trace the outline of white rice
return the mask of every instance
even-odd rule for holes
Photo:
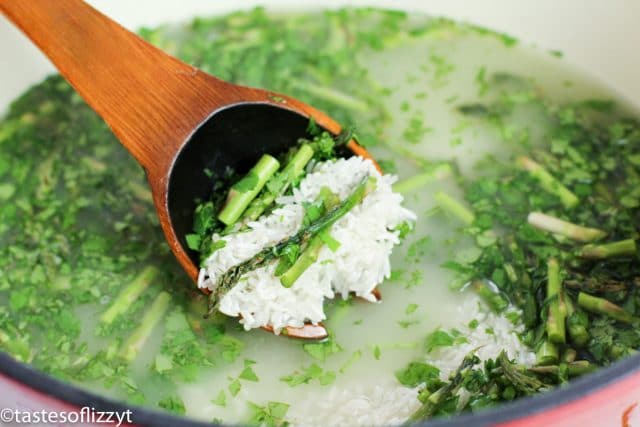
[[[303,404],[296,405],[291,407],[287,417],[292,426],[301,427],[366,426],[384,425],[389,426],[401,424],[421,406],[418,396],[418,389],[404,387],[391,380],[374,386],[358,385],[348,388],[332,387],[319,399],[309,399]]]
[[[327,187],[343,201],[367,175],[376,178],[376,189],[334,225],[329,234],[341,244],[335,253],[326,246],[322,248],[317,261],[302,274],[291,288],[284,288],[273,274],[275,264],[249,272],[221,300],[220,311],[230,316],[241,316],[241,322],[246,330],[269,325],[277,332],[286,326],[300,327],[307,321],[317,323],[325,319],[323,304],[325,298],[333,298],[335,294],[346,296],[351,293],[374,303],[373,289],[391,274],[389,259],[394,245],[399,243],[398,232],[392,230],[404,221],[415,220],[415,214],[401,206],[403,197],[391,190],[396,176],[380,175],[371,161],[355,156],[350,158],[324,162],[315,166],[290,196],[282,197],[277,200],[279,207],[270,214],[248,224],[248,231],[223,237],[212,235],[214,241],[224,239],[227,245],[211,254],[200,273],[198,287],[212,290],[217,280],[230,268],[250,258],[260,251],[295,234],[301,226],[304,213],[303,203],[316,200],[322,188]]]
[[[421,386],[410,388],[399,385],[397,381],[383,374],[376,377],[372,384],[353,386],[349,388],[334,386],[310,397],[306,402],[291,407],[287,418],[293,425],[306,427],[398,425],[402,423],[422,405],[417,398]],[[514,325],[505,317],[494,313],[474,294],[467,294],[464,301],[457,309],[455,314],[458,320],[455,327],[468,342],[448,347],[441,347],[433,351],[424,361],[440,369],[440,376],[443,381],[447,381],[452,373],[457,369],[465,356],[473,350],[482,361],[490,358],[495,359],[504,348],[510,358],[526,366],[532,366],[535,362],[535,355],[519,339],[517,335],[523,328],[522,324]],[[469,328],[468,323],[475,319],[479,322],[477,328]],[[463,400],[468,394],[465,389],[458,393]]]
[[[496,314],[489,309],[476,294],[469,294],[462,305],[458,307],[457,313],[459,322],[455,328],[468,341],[453,346],[443,347],[438,347],[428,355],[426,362],[440,368],[440,376],[442,380],[447,380],[452,372],[457,369],[466,355],[474,350],[476,355],[483,361],[489,359],[495,359],[504,349],[509,358],[525,366],[533,366],[535,362],[535,354],[519,340],[518,334],[523,331],[524,327],[520,322],[516,326],[508,319],[502,315]],[[475,328],[470,328],[469,323],[473,320],[477,320],[479,325]]]

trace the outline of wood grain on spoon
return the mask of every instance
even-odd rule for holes
[[[269,104],[311,117],[322,127],[335,134],[341,131],[340,125],[320,111],[295,99],[265,90],[239,86],[223,81],[177,59],[156,48],[80,0],[0,0],[0,10],[40,48],[81,96],[105,121],[119,140],[145,169],[161,225],[171,249],[186,272],[195,282],[198,270],[181,244],[171,224],[168,207],[168,187],[171,168],[177,155],[197,127],[214,113],[228,106],[247,102]],[[364,157],[371,158],[368,152],[351,140],[348,147],[355,153]],[[299,333],[306,335],[308,331],[304,330]]]

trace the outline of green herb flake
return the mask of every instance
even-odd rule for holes
[[[408,315],[414,313],[417,309],[419,307],[418,304],[413,303],[409,303],[411,304],[408,304],[405,310],[405,314]]]
[[[407,258],[414,262],[420,262],[427,254],[432,244],[432,240],[430,236],[425,236],[414,242],[410,244],[407,250]]]
[[[439,379],[440,370],[436,367],[426,363],[416,362],[412,362],[404,369],[396,372],[396,377],[401,384],[410,387],[415,387],[421,384]]]
[[[418,320],[401,320],[397,322],[400,327],[404,329],[406,329],[410,327],[411,326],[419,324],[421,322]]]
[[[156,355],[155,359],[154,366],[155,371],[161,374],[171,370],[173,368],[173,364],[171,358],[164,354],[161,353]]]
[[[383,171],[387,174],[394,174],[398,172],[398,168],[395,161],[386,159],[380,159],[382,160],[378,160],[378,164]]]
[[[180,415],[186,415],[186,409],[183,402],[181,398],[177,396],[169,396],[164,398],[157,403],[158,407],[162,408],[170,412]]]
[[[227,401],[226,396],[226,392],[225,394],[224,390],[220,390],[216,398],[212,400],[212,403],[217,406],[224,407],[226,407]]]
[[[238,378],[241,379],[248,381],[257,382],[260,380],[251,366],[246,366],[242,371],[239,376]]]
[[[241,385],[240,380],[236,379],[229,384],[228,389],[231,395],[234,397],[240,392],[242,386]]]
[[[434,350],[441,347],[446,347],[453,346],[455,342],[455,337],[443,330],[439,329],[431,333],[426,337],[424,345],[427,353],[430,353]]]
[[[320,385],[330,385],[336,378],[335,372],[331,371],[325,371],[318,365],[314,363],[301,371],[296,371],[292,374],[281,377],[280,380],[291,387],[295,387],[303,384],[307,384],[316,379]]]
[[[307,343],[303,344],[303,350],[312,357],[317,360],[321,361],[325,361],[330,355],[338,353],[343,351],[342,347],[337,343],[333,337],[331,337],[324,342],[314,343]]]
[[[248,421],[249,425],[273,427],[285,426],[289,424],[284,419],[290,406],[289,404],[281,402],[270,401],[264,407],[251,402],[249,404],[251,415]]]
[[[381,350],[379,346],[377,344],[373,349],[373,356],[375,360],[380,360],[381,354]]]
[[[14,185],[9,183],[0,183],[0,200],[5,201],[9,200],[15,193],[16,189]]]
[[[418,116],[414,116],[416,117],[411,118],[407,127],[402,134],[403,138],[408,142],[412,144],[416,144],[420,143],[425,135],[429,132],[433,130],[432,128],[425,126],[423,119]]]
[[[185,237],[187,244],[188,247],[193,250],[200,250],[201,240],[201,236],[197,234],[187,234]]]

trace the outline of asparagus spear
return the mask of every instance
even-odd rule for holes
[[[624,323],[631,323],[638,319],[619,306],[603,298],[596,297],[582,292],[578,293],[578,304],[585,309],[592,312],[606,315],[614,319]]]
[[[547,287],[547,300],[549,300],[548,315],[546,323],[546,328],[548,339],[555,344],[564,344],[566,340],[565,333],[566,308],[561,290],[561,279],[558,261],[552,258],[547,263],[548,274]]]
[[[537,303],[532,286],[532,282],[531,278],[525,269],[520,267],[517,271],[515,266],[518,266],[522,262],[519,260],[521,251],[514,235],[508,235],[504,237],[505,248],[509,250],[505,261],[510,261],[505,263],[503,267],[509,279],[512,283],[518,285],[511,288],[511,293],[509,296],[514,304],[522,310],[522,321],[526,328],[533,328],[538,322],[538,310]]]
[[[468,209],[463,205],[459,202],[448,195],[442,192],[437,192],[434,196],[438,204],[441,208],[449,213],[461,221],[464,225],[468,226],[472,224],[475,220],[475,216],[473,212]]]
[[[626,291],[631,287],[639,286],[636,284],[603,277],[579,277],[571,280],[566,280],[564,283],[565,287],[589,293],[614,293]]]
[[[485,280],[473,280],[469,285],[493,311],[497,313],[501,313],[509,306],[509,302],[503,294],[499,291],[495,285],[489,283]]]
[[[536,361],[537,365],[551,365],[557,363],[559,359],[559,354],[557,346],[549,340],[545,338],[541,343],[536,352]]]
[[[140,350],[144,345],[153,330],[166,311],[169,306],[171,297],[168,293],[163,291],[156,298],[149,309],[144,315],[140,324],[123,345],[120,350],[120,356],[124,359],[129,362],[136,358]]]
[[[268,209],[276,199],[287,191],[297,180],[303,172],[305,167],[314,155],[314,151],[309,144],[303,144],[293,156],[282,171],[273,176],[266,184],[265,191],[252,201],[247,208],[242,216],[242,219],[244,223],[258,219],[264,211]]]
[[[586,360],[580,360],[567,363],[567,372],[570,377],[574,377],[578,376],[594,371],[598,367],[591,364]],[[540,374],[545,374],[558,375],[560,372],[560,367],[557,365],[550,365],[546,366],[537,366],[528,368],[529,371]]]
[[[132,282],[121,291],[112,304],[100,317],[100,322],[107,325],[111,324],[117,316],[126,311],[129,307],[147,288],[150,284],[159,274],[159,270],[153,266],[147,266],[138,274]]]
[[[521,156],[517,160],[518,165],[529,172],[540,184],[544,190],[559,197],[563,205],[567,208],[574,208],[580,201],[577,196],[573,193],[547,171],[544,167],[533,160],[525,156]]]
[[[335,105],[356,111],[363,112],[369,111],[369,104],[346,93],[330,87],[319,85],[303,80],[294,78],[290,80],[290,84],[297,89],[308,93],[318,98]]]
[[[577,241],[586,242],[590,242],[598,240],[606,236],[607,233],[598,229],[580,226],[540,212],[531,212],[528,216],[528,223],[537,228],[546,231],[556,234],[562,235]]]
[[[580,376],[584,374],[592,372],[598,368],[598,367],[592,364],[586,360],[577,360],[579,361],[574,361],[568,364],[568,373],[570,377]]]
[[[283,286],[288,288],[292,286],[295,282],[312,264],[316,262],[320,252],[324,244],[323,240],[318,235],[311,239],[311,240],[301,255],[296,261],[280,278],[281,283]]]
[[[612,359],[615,360],[638,353],[638,350],[631,348],[624,344],[619,342],[614,342],[609,349],[609,354]]]
[[[218,215],[218,219],[227,226],[233,225],[243,213],[249,204],[259,193],[269,179],[279,169],[279,162],[272,156],[265,153],[247,175],[231,187],[227,196],[226,202]]]
[[[567,348],[564,352],[562,356],[562,361],[566,363],[570,363],[574,362],[577,356],[577,353],[575,349],[571,348]]]
[[[532,288],[532,282],[529,274],[525,271],[523,271],[521,281],[522,287],[514,292],[514,297],[518,298],[521,301],[516,301],[517,305],[522,309],[522,320],[525,327],[532,328],[538,323],[538,305],[534,293],[535,292]]]
[[[582,311],[578,311],[570,297],[565,294],[565,299],[564,299],[567,309],[566,327],[572,343],[577,346],[582,347],[588,342],[589,338],[588,328],[589,324],[588,316]]]
[[[431,161],[417,155],[416,154],[415,150],[411,150],[400,145],[391,143],[389,143],[385,138],[382,142],[386,145],[384,146],[393,153],[407,160],[416,166],[423,171],[428,173],[430,171],[437,165],[443,163]],[[451,173],[456,174],[456,167],[455,163],[447,162],[451,168]]]
[[[597,245],[595,244],[589,244],[584,246],[578,250],[577,254],[579,257],[593,259],[603,259],[620,256],[630,256],[635,255],[637,250],[635,239],[627,239],[621,241]]]
[[[434,166],[429,168],[429,170],[422,172],[401,181],[396,182],[393,186],[393,190],[396,192],[406,194],[419,189],[430,182],[437,180],[441,180],[451,175],[452,171],[451,165],[448,163],[439,163]]]
[[[375,187],[376,179],[367,175],[348,197],[332,210],[313,222],[307,227],[300,230],[294,235],[270,247],[264,249],[250,259],[235,266],[228,270],[218,281],[215,288],[209,296],[209,303],[208,316],[217,310],[220,300],[235,284],[241,276],[248,272],[262,267],[279,257],[282,250],[289,245],[296,244],[302,246],[308,242],[321,231],[330,227],[364,199]]]
[[[456,393],[465,377],[464,373],[480,362],[479,358],[472,352],[467,354],[460,365],[452,376],[450,381],[442,387],[428,396],[421,407],[408,418],[404,425],[408,425],[431,417],[438,409],[440,404],[444,402],[450,397]]]
[[[281,284],[285,287],[291,287],[295,282],[312,264],[316,262],[321,250],[329,236],[328,233],[329,226],[318,232],[316,236],[312,238],[300,256],[280,277]],[[328,211],[336,207],[340,202],[339,197],[335,194],[325,187],[320,192],[320,198],[325,211]]]
[[[496,360],[501,368],[505,378],[519,390],[525,394],[530,395],[534,394],[538,391],[546,388],[545,384],[536,378],[525,373],[523,368],[519,369],[519,365],[512,363],[503,349]]]

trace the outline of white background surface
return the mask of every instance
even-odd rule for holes
[[[321,3],[323,7],[335,7],[343,5],[370,5],[425,12],[468,21],[516,36],[524,42],[532,43],[544,48],[562,50],[566,61],[577,65],[607,84],[637,106],[640,102],[640,0],[394,0],[356,0],[350,1],[326,0]],[[261,1],[242,0],[90,0],[96,7],[129,28],[185,19],[198,14],[211,14],[261,4],[274,9],[300,9],[311,4],[318,8],[319,2],[265,0]],[[51,71],[52,67],[31,43],[5,19],[0,19],[0,111],[4,111],[9,101]],[[53,8],[55,0],[50,0]]]

